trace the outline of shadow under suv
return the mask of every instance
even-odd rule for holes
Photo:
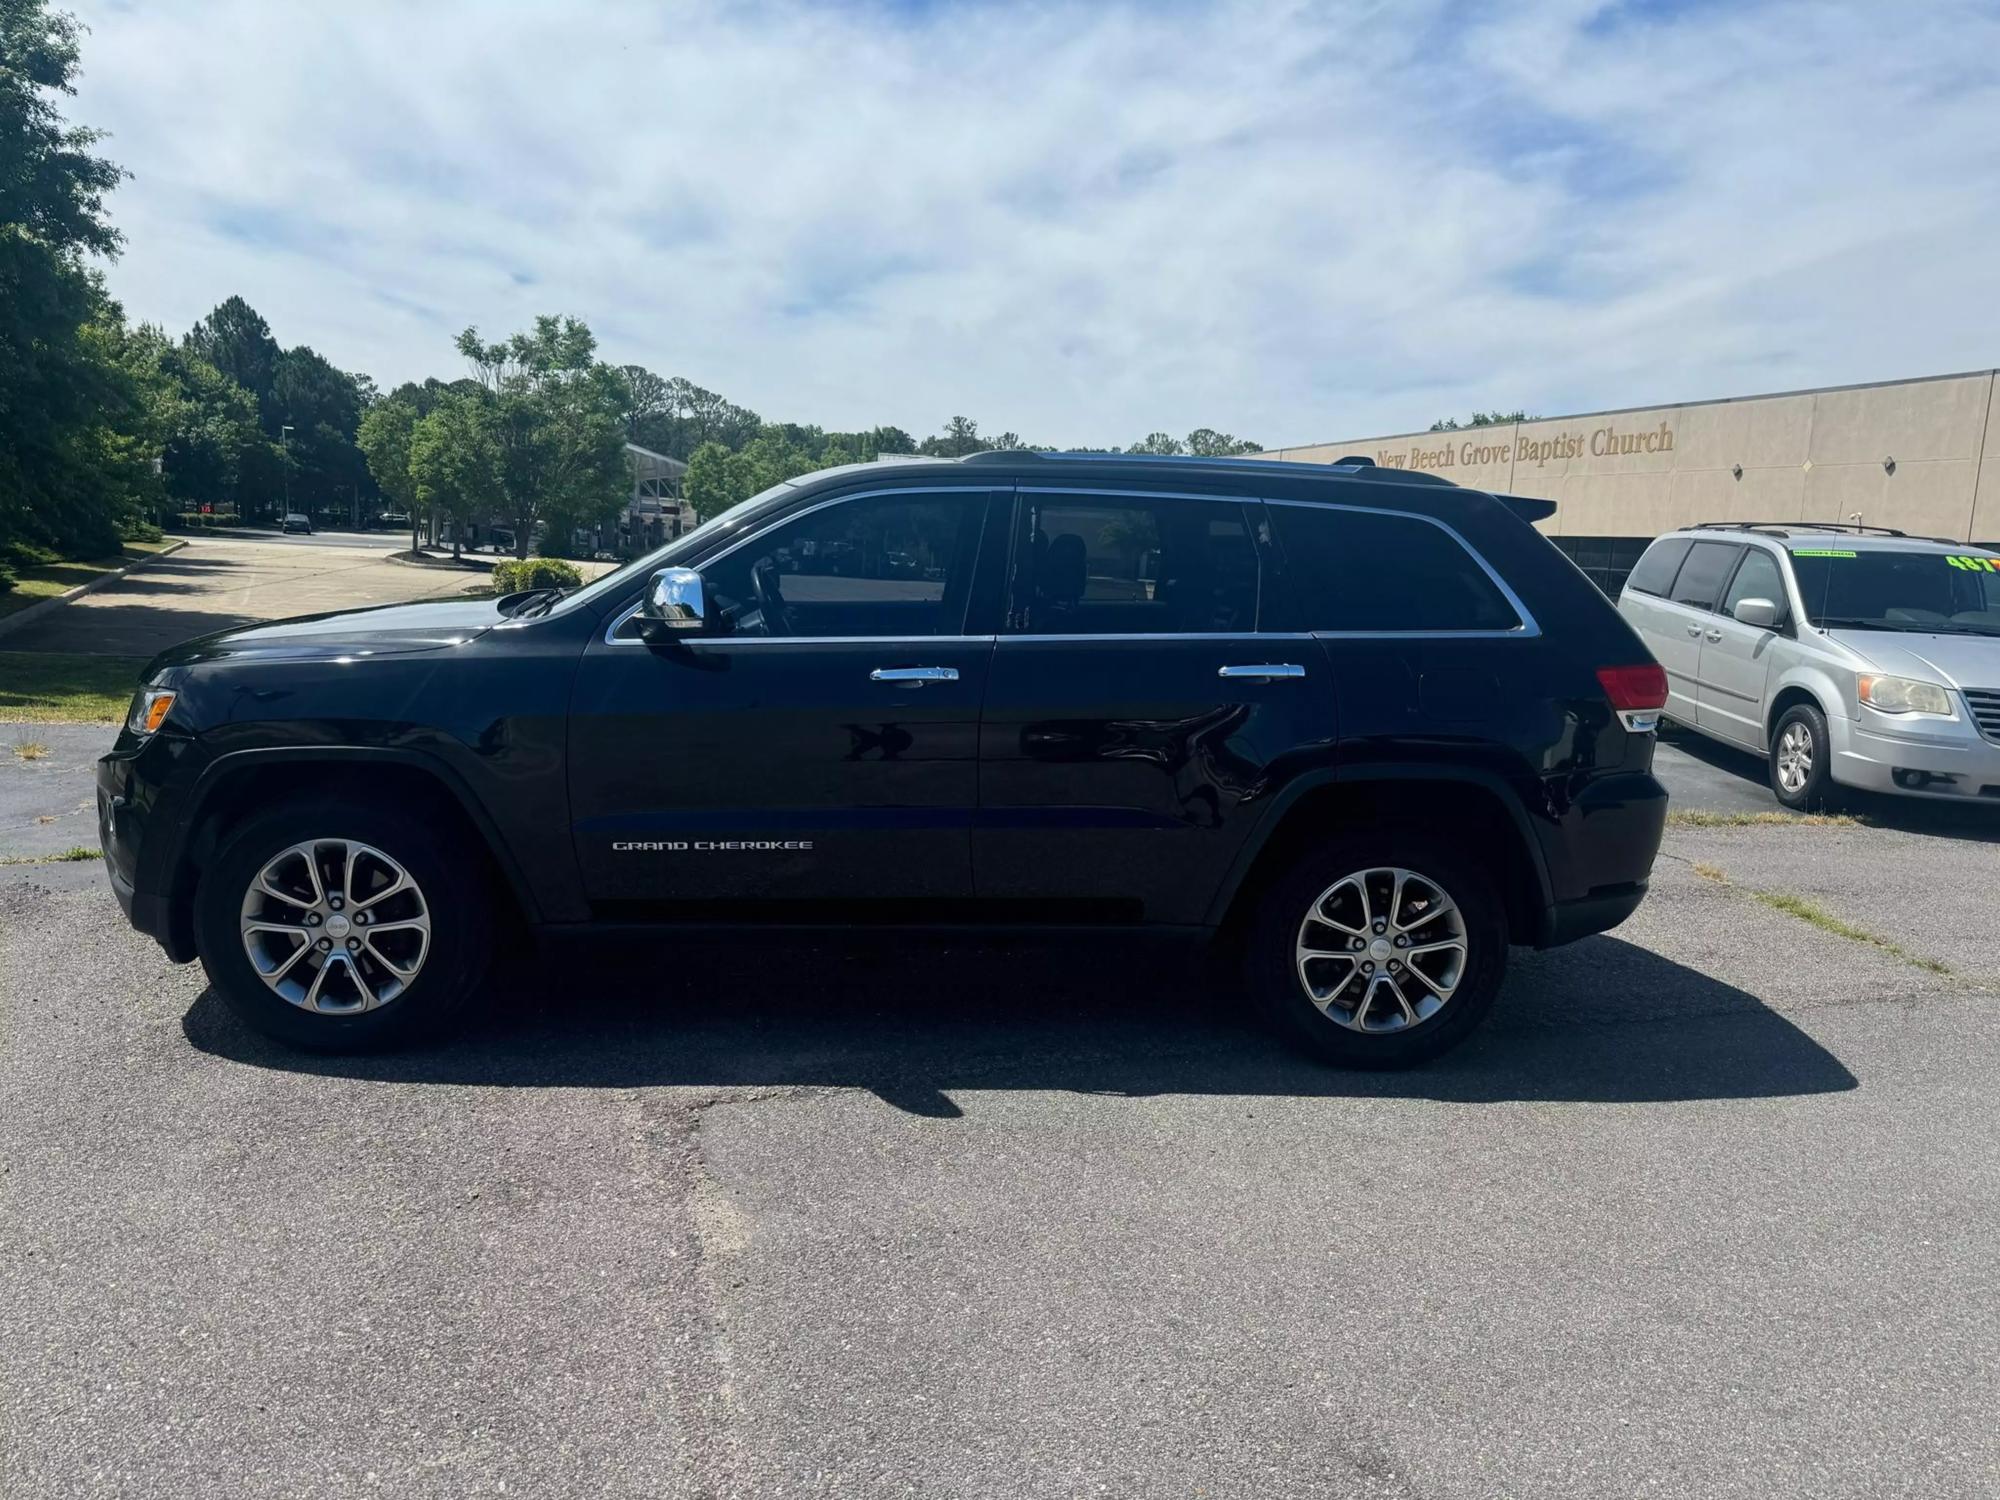
[[[1552,508],[1348,460],[1332,466],[1001,452],[955,461],[854,465],[779,485],[582,589],[360,610],[222,632],[158,656],[99,775],[100,830],[112,886],[134,922],[179,962],[200,957],[216,990],[250,1025],[301,1047],[381,1045],[438,1027],[472,997],[502,929],[585,934],[638,924],[1102,925],[1222,936],[1241,949],[1249,988],[1289,1032],[1338,1063],[1391,1066],[1433,1055],[1465,1037],[1493,1002],[1510,944],[1557,945],[1620,923],[1643,898],[1667,803],[1650,767],[1665,675],[1607,600],[1528,523]]]

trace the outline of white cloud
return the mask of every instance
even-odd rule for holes
[[[548,310],[587,318],[607,357],[693,378],[771,416],[846,428],[885,420],[924,433],[959,411],[1041,441],[1106,443],[1207,423],[1276,443],[1412,427],[1481,405],[1557,412],[1992,365],[2000,265],[2000,15],[1990,3],[1519,4],[1379,3],[836,7],[625,4],[300,6],[218,0],[208,5],[81,6],[90,27],[74,119],[113,131],[109,153],[135,173],[112,203],[129,248],[110,279],[131,313],[180,329],[234,291],[264,312],[278,334],[384,382],[457,371],[448,341],[468,322],[496,335]]]

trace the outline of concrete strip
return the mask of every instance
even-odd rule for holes
[[[4,637],[25,625],[53,611],[56,607],[93,592],[174,554],[187,546],[186,541],[175,541],[156,554],[137,560],[57,595],[0,618],[0,637]]]

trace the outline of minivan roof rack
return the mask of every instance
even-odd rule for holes
[[[1782,537],[1799,530],[1846,532],[1904,538],[1908,533],[1892,528],[1864,525],[1857,523],[1798,521],[1719,521],[1697,524],[1683,529],[1690,530],[1751,531]]]

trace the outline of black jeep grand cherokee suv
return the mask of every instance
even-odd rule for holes
[[[1607,600],[1526,522],[1550,508],[1369,466],[1008,454],[837,468],[764,492],[658,551],[575,591],[375,608],[224,632],[160,655],[99,773],[101,834],[112,884],[134,923],[180,961],[200,956],[215,987],[251,1026],[308,1048],[376,1046],[436,1026],[469,1000],[501,928],[580,931],[636,923],[1140,924],[1230,937],[1243,948],[1250,988],[1295,1035],[1340,1064],[1408,1064],[1461,1041],[1493,1002],[1509,943],[1552,946],[1616,925],[1641,901],[1662,831],[1666,794],[1650,773],[1664,675]]]

